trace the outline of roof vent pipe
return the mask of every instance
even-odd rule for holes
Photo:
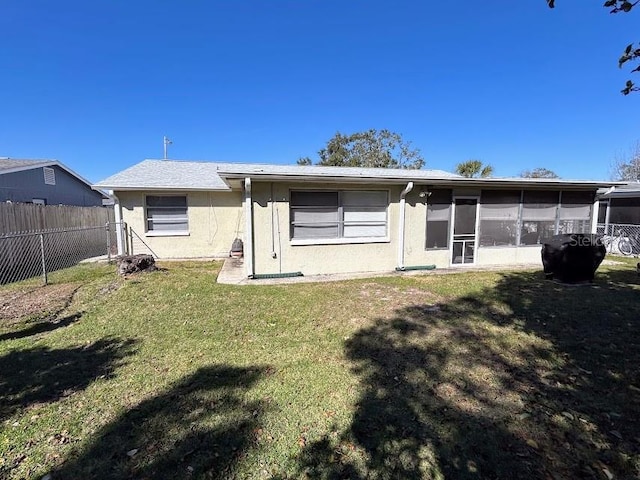
[[[408,183],[400,195],[399,216],[398,243],[398,262],[397,270],[404,270],[404,251],[405,243],[404,239],[405,233],[405,205],[406,201],[405,198],[408,193],[412,190],[414,186],[413,182],[408,182]]]

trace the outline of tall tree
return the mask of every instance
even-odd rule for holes
[[[459,163],[455,169],[456,173],[465,177],[470,178],[475,178],[480,177],[484,178],[489,177],[493,174],[493,167],[490,165],[485,165],[479,160],[468,160],[468,161]]]
[[[400,134],[385,129],[381,130],[370,129],[366,131],[345,135],[338,131],[318,153],[319,158],[314,164],[322,166],[335,166],[412,169],[419,169],[423,167],[425,162],[418,149],[411,148],[411,142],[404,141]],[[304,157],[297,161],[298,165],[312,165],[313,161],[308,157]]]
[[[520,176],[524,178],[545,178],[549,179],[558,178],[560,177],[553,171],[543,167],[538,167],[531,170],[526,170],[521,172]]]
[[[640,181],[640,141],[635,144],[635,145],[630,151],[628,155],[619,156],[614,161],[612,168],[612,179],[620,181]]]
[[[609,9],[610,13],[628,13],[638,4],[640,0],[631,1],[627,0],[606,0],[603,4],[604,7]],[[628,62],[638,62],[640,59],[640,47],[634,47],[633,43],[627,46],[618,61],[619,69]],[[625,96],[632,92],[640,90],[631,80],[627,80],[625,87],[621,91]],[[550,8],[555,8],[555,0],[546,0]],[[640,71],[640,66],[637,66],[631,70],[631,73]]]

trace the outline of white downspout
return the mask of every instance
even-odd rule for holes
[[[403,190],[400,195],[399,216],[398,241],[398,249],[397,270],[404,270],[404,251],[405,243],[404,239],[405,235],[405,211],[406,195],[412,190],[414,186],[413,182],[408,182],[407,186]]]
[[[591,227],[591,233],[593,234],[597,234],[597,230],[599,213],[599,208],[600,200],[596,197],[594,201],[592,210]]]
[[[122,217],[122,207],[119,198],[115,194],[113,190],[110,190],[110,195],[114,200],[114,216],[116,227],[116,234],[117,250],[118,256],[124,255],[124,231]]]
[[[246,224],[245,233],[244,256],[246,267],[247,276],[252,279],[254,275],[254,260],[253,237],[253,222],[252,215],[253,211],[252,206],[251,177],[246,177],[244,181],[245,220]]]
[[[616,190],[616,186],[612,186],[600,197],[608,197],[606,203],[605,218],[604,235],[608,235],[609,230],[608,225],[609,227],[610,207],[611,203],[611,199],[607,196],[612,193]],[[597,221],[597,216],[596,218],[596,223]]]

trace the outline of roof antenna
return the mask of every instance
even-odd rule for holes
[[[164,155],[163,158],[165,160],[169,159],[168,158],[168,145],[172,144],[173,143],[170,139],[165,136],[163,136]]]

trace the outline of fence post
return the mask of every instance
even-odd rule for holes
[[[39,236],[41,253],[42,273],[43,279],[45,286],[48,282],[45,256],[44,243],[44,236],[41,232]]]
[[[111,244],[109,222],[107,222],[106,225],[106,235],[107,255],[108,263],[111,264]]]
[[[130,255],[134,255],[133,240],[133,230],[131,229],[129,229],[130,237],[130,249],[129,253]]]

